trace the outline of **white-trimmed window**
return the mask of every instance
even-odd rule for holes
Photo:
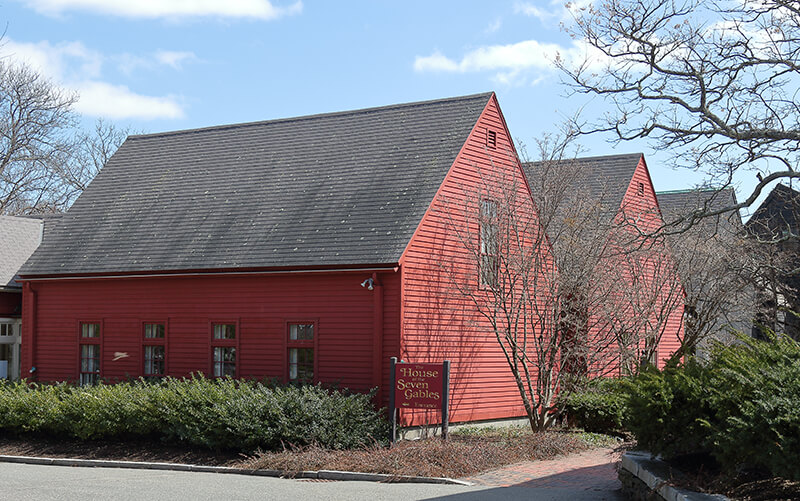
[[[288,323],[287,356],[288,380],[292,383],[314,383],[315,361],[315,323],[311,322],[305,323]]]
[[[82,386],[95,384],[99,381],[101,373],[101,324],[92,322],[80,323],[79,354],[80,358],[79,363],[79,384]]]
[[[237,327],[235,323],[214,323],[212,326],[212,373],[214,377],[222,377],[226,376],[235,377],[237,374],[237,348],[236,344],[237,340]]]
[[[482,199],[480,203],[480,218],[479,223],[480,229],[479,233],[480,243],[479,281],[482,288],[488,288],[495,287],[498,281],[499,261],[499,243],[498,212],[497,201],[486,199]]]
[[[164,376],[166,373],[166,324],[162,323],[143,323],[143,374],[145,378],[155,378]]]
[[[19,333],[20,325],[18,319],[6,318],[0,318],[0,379],[6,378],[12,380],[19,379],[20,351],[20,337]]]

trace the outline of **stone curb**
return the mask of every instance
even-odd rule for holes
[[[82,467],[118,468],[198,472],[247,475],[255,476],[279,477],[301,479],[312,479],[346,481],[366,481],[390,483],[420,483],[471,486],[471,482],[442,477],[399,476],[393,475],[329,470],[288,472],[280,470],[256,470],[218,466],[208,466],[187,464],[125,461],[35,457],[21,456],[0,455],[0,462],[45,465]]]
[[[621,461],[621,469],[625,470],[642,481],[651,490],[667,501],[729,501],[728,497],[721,495],[700,493],[668,485],[669,469],[667,465],[658,459],[654,459],[649,452],[630,451],[623,454]]]

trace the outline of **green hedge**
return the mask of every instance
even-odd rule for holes
[[[327,448],[342,449],[358,447],[386,437],[388,425],[381,412],[374,409],[371,395],[326,389],[320,386],[270,386],[254,381],[206,378],[200,375],[186,379],[166,378],[158,383],[148,383],[141,380],[110,385],[100,384],[89,387],[77,387],[67,384],[54,385],[0,382],[0,429],[19,434],[34,433],[85,439],[122,438],[149,438],[210,448],[249,451],[260,449],[279,449],[283,444],[304,445],[313,443]]]
[[[626,411],[627,395],[620,379],[598,378],[578,384],[576,389],[559,399],[558,408],[565,413],[571,426],[579,427],[589,432],[612,434],[620,434],[623,430],[623,422]]]
[[[643,448],[668,457],[692,452],[707,452],[714,456],[726,470],[733,471],[741,467],[761,469],[785,478],[800,479],[800,344],[786,337],[774,337],[768,342],[742,337],[737,345],[715,347],[707,364],[703,365],[691,362],[681,366],[669,367],[662,371],[650,370],[630,380],[627,425]]]

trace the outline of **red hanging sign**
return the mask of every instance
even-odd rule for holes
[[[414,363],[396,363],[394,387],[395,391],[395,408],[412,408],[441,409],[443,400],[443,364]]]

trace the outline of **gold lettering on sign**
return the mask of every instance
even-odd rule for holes
[[[428,371],[402,367],[401,366],[400,371],[402,376],[407,377],[438,377],[440,371],[432,370],[428,370]]]

